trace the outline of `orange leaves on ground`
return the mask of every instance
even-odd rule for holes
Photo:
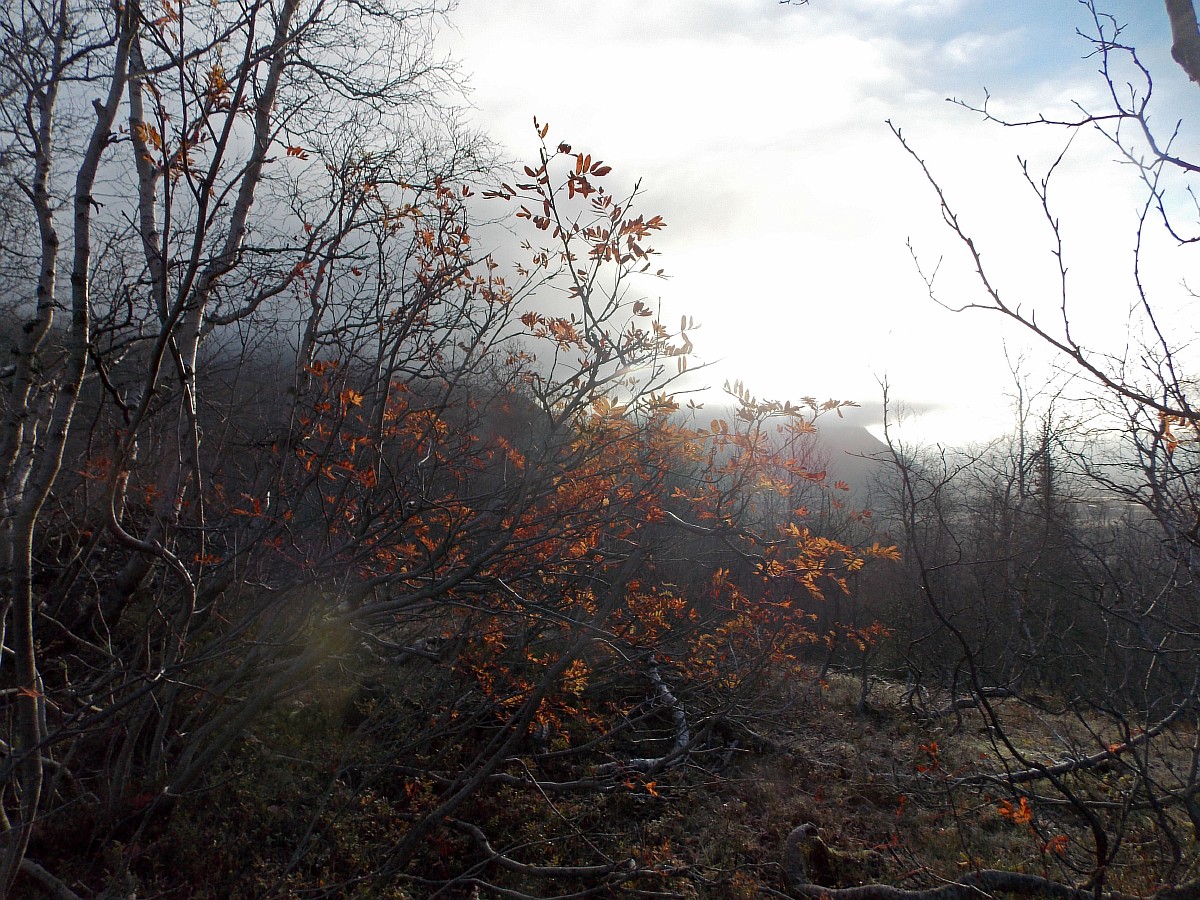
[[[997,810],[998,814],[1007,819],[1016,825],[1027,825],[1032,821],[1033,811],[1026,797],[1022,796],[1016,804],[1006,799],[999,801]]]
[[[941,761],[939,745],[936,741],[930,741],[919,745],[918,750],[924,756],[924,761],[917,763],[915,767],[917,772],[924,773],[935,772],[941,769]]]
[[[1042,845],[1042,852],[1061,856],[1065,855],[1066,849],[1071,841],[1067,835],[1061,834],[1052,837]]]

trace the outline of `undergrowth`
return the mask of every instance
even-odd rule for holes
[[[200,792],[181,798],[164,821],[102,843],[87,840],[85,821],[39,838],[41,857],[76,876],[77,890],[121,889],[128,895],[165,898],[350,897],[404,898],[574,895],[592,890],[607,896],[636,893],[703,898],[787,895],[781,848],[790,830],[811,821],[840,860],[828,886],[844,886],[868,880],[915,888],[982,868],[1000,868],[1074,881],[1087,871],[1090,836],[1081,819],[1037,786],[1025,794],[993,784],[963,787],[963,776],[1012,768],[1011,756],[975,710],[934,720],[917,718],[890,684],[875,686],[867,709],[855,710],[860,688],[849,676],[774,685],[771,716],[741,722],[734,730],[755,740],[725,740],[720,752],[695,754],[690,763],[651,775],[630,772],[590,779],[613,751],[558,755],[529,744],[428,838],[410,866],[381,881],[373,876],[416,818],[439,802],[456,759],[476,751],[477,733],[447,731],[444,748],[405,744],[405,718],[418,715],[413,697],[389,695],[386,689],[352,690],[332,675],[324,684],[274,709],[230,752],[220,773]],[[1131,801],[1097,808],[1103,816],[1123,816],[1123,843],[1108,871],[1109,887],[1143,894],[1153,891],[1170,867],[1174,876],[1197,870],[1197,847],[1165,847],[1149,818],[1157,814]],[[1004,707],[1008,741],[1048,760],[1058,751],[1047,737],[1087,731],[1087,723],[1009,705]],[[510,869],[484,853],[470,825],[518,867],[618,864],[607,877],[550,877]],[[1092,801],[1131,795],[1120,771],[1072,775],[1073,790]],[[652,744],[661,725],[650,718],[624,736],[624,751]]]

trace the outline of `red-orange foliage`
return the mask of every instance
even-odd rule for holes
[[[523,340],[493,371],[501,384],[454,393],[450,381],[370,383],[359,369],[330,358],[308,363],[310,405],[291,469],[297,486],[276,510],[282,530],[297,537],[302,520],[321,523],[316,547],[285,540],[278,552],[312,569],[352,570],[359,585],[372,585],[371,603],[357,590],[355,620],[373,627],[402,627],[419,619],[445,639],[463,639],[455,665],[492,701],[501,720],[537,694],[537,709],[527,727],[559,726],[564,715],[604,725],[582,700],[596,665],[634,666],[653,653],[682,681],[731,689],[768,667],[793,667],[813,642],[812,609],[828,591],[847,592],[847,578],[870,557],[894,558],[896,549],[875,544],[862,550],[825,535],[805,507],[790,503],[797,489],[844,490],[805,466],[795,444],[811,434],[816,417],[846,404],[805,398],[799,405],[755,399],[740,383],[727,388],[736,408],[702,426],[683,418],[669,388],[693,350],[690,318],[671,330],[640,300],[625,300],[625,281],[649,269],[650,239],[665,223],[634,212],[637,190],[618,200],[606,184],[612,170],[562,142],[552,151],[543,139],[538,165],[525,168],[525,180],[483,194],[505,202],[550,241],[540,248],[528,243],[512,287],[494,260],[469,261],[463,192],[439,185],[435,217],[418,222],[418,269],[426,311],[405,311],[406,321],[433,320],[448,292],[477,292]],[[683,537],[698,541],[725,563],[695,559],[682,586],[662,574],[657,560]],[[584,657],[573,658],[549,688],[544,681],[580,628],[591,634]],[[785,510],[758,533],[746,523],[761,521],[769,501]],[[643,556],[637,572],[620,587],[620,571],[635,551]],[[852,636],[863,647],[884,635],[869,625]],[[607,605],[601,596],[616,583],[620,595]],[[504,424],[513,415],[526,417],[521,429]]]
[[[829,483],[803,450],[818,417],[845,404],[805,398],[796,404],[757,400],[740,383],[728,387],[732,410],[703,417],[696,401],[682,408],[671,393],[695,353],[691,317],[669,326],[646,301],[628,296],[637,276],[658,277],[652,241],[666,223],[637,209],[638,189],[615,193],[612,167],[564,143],[549,145],[540,124],[538,162],[484,197],[502,202],[528,236],[514,265],[478,253],[470,190],[438,180],[422,191],[401,184],[389,193],[362,165],[325,166],[374,244],[370,252],[342,252],[321,209],[298,210],[299,246],[279,256],[284,286],[306,311],[292,383],[243,449],[215,466],[198,503],[183,477],[165,482],[133,469],[133,457],[98,453],[80,465],[81,486],[104,483],[113,495],[133,483],[124,516],[135,524],[192,516],[191,531],[174,534],[173,570],[204,603],[187,599],[162,645],[182,648],[163,665],[175,685],[202,685],[175,708],[182,718],[151,767],[174,793],[203,778],[207,763],[256,712],[331,661],[376,650],[436,660],[442,691],[423,698],[407,742],[394,753],[416,771],[434,754],[444,794],[422,788],[404,841],[387,865],[399,865],[530,737],[569,749],[591,743],[617,758],[630,750],[612,741],[649,697],[674,720],[674,761],[691,752],[689,716],[734,716],[772,673],[793,671],[816,641],[813,611],[829,593],[843,593],[869,557],[893,558],[894,547],[858,547],[827,529],[809,507],[837,506],[845,485]],[[638,784],[657,797],[667,777],[643,759]],[[863,648],[884,634],[869,625],[852,636]],[[289,145],[287,156],[302,161],[318,151]],[[213,674],[211,658],[238,662]],[[205,641],[175,640],[190,628]],[[104,626],[118,627],[123,606]]]

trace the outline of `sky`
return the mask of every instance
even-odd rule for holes
[[[923,413],[907,425],[913,439],[952,444],[988,439],[1010,427],[1014,361],[1036,386],[1048,378],[1049,354],[993,314],[950,312],[931,300],[908,245],[926,272],[938,265],[937,296],[952,306],[982,299],[963,253],[941,221],[934,193],[885,123],[897,124],[942,183],[1008,299],[1052,313],[1059,289],[1049,230],[1017,160],[1024,157],[1038,179],[1065,147],[1069,134],[1048,128],[1005,129],[947,101],[952,96],[978,105],[988,93],[992,111],[1019,119],[1105,108],[1105,85],[1078,29],[1092,29],[1088,11],[1075,0],[815,0],[804,6],[765,0],[460,0],[442,39],[469,79],[469,118],[515,159],[532,159],[537,149],[531,119],[551,123],[551,135],[606,161],[629,183],[642,179],[644,212],[662,214],[669,226],[656,244],[670,279],[645,284],[645,296],[662,304],[669,322],[686,312],[702,326],[693,336],[708,385],[740,379],[759,396],[780,400],[809,395],[857,401],[876,418],[885,378],[894,399]],[[1110,145],[1088,133],[1075,141],[1053,183],[1054,212],[1062,220],[1071,272],[1073,326],[1087,339],[1119,349],[1128,336],[1133,217],[1140,194]],[[1100,0],[1152,70],[1159,122],[1200,121],[1200,94],[1170,59],[1167,14],[1158,0]],[[1174,247],[1162,246],[1153,286],[1176,304],[1187,266]]]

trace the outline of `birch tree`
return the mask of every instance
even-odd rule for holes
[[[286,0],[283,4],[86,4],[21,0],[0,12],[0,166],[16,188],[4,194],[3,304],[19,321],[3,371],[4,408],[0,436],[1,665],[14,700],[5,745],[0,825],[6,837],[1,894],[18,875],[42,799],[45,768],[52,754],[40,649],[63,642],[113,660],[104,643],[137,590],[158,572],[177,580],[176,608],[158,611],[174,623],[173,646],[158,662],[168,668],[184,649],[200,596],[196,565],[178,547],[179,529],[203,522],[202,345],[208,336],[261,314],[302,282],[319,295],[311,276],[342,251],[340,241],[380,213],[361,186],[368,167],[387,178],[432,184],[433,166],[447,172],[476,165],[474,153],[438,114],[421,117],[424,132],[402,142],[380,140],[380,132],[401,122],[403,112],[435,111],[430,99],[450,73],[431,55],[428,27],[438,8]],[[56,586],[74,601],[47,608],[34,583],[36,549],[84,394],[101,395],[112,412],[99,437],[103,471],[94,470],[87,514],[93,533],[79,545]],[[331,181],[357,187],[357,200],[326,203],[324,222],[304,221],[291,163],[302,163],[320,147],[328,160],[341,150],[341,169],[329,162]],[[135,519],[128,514],[129,477],[155,420],[173,422],[154,446],[152,514]],[[90,587],[79,576],[109,542],[122,549],[124,562]],[[35,624],[39,602],[62,630],[53,638]],[[410,145],[424,137],[424,157]],[[57,687],[83,690],[68,679]]]
[[[930,269],[914,254],[932,299],[955,311],[1000,316],[1053,352],[1056,363],[1072,374],[1076,393],[1087,387],[1088,423],[1056,438],[1057,459],[1090,485],[1097,496],[1126,510],[1119,518],[1064,526],[1057,572],[1075,572],[1072,641],[1081,641],[1058,693],[1069,710],[1097,734],[1104,730],[1128,736],[1050,767],[1014,753],[1024,771],[999,773],[989,783],[1011,789],[1023,817],[1039,803],[1061,805],[1089,836],[1086,851],[1065,855],[1060,874],[1037,891],[1102,891],[1125,846],[1134,841],[1131,822],[1088,796],[1090,780],[1112,766],[1127,781],[1116,797],[1123,809],[1152,808],[1144,841],[1161,847],[1157,860],[1163,892],[1197,890],[1181,849],[1196,839],[1197,750],[1193,739],[1200,683],[1195,662],[1195,594],[1200,513],[1194,484],[1198,428],[1192,331],[1185,323],[1194,294],[1184,285],[1184,303],[1150,273],[1151,267],[1187,257],[1197,240],[1192,185],[1199,166],[1179,149],[1180,122],[1158,118],[1158,86],[1118,19],[1090,0],[1084,3],[1089,43],[1105,90],[1101,107],[1020,119],[998,117],[987,106],[955,101],[999,127],[1055,129],[1065,134],[1064,148],[1039,172],[1033,161],[1022,159],[1019,174],[1028,188],[1030,219],[1041,229],[1052,266],[1042,293],[1053,300],[1040,308],[1028,291],[1010,291],[1006,274],[991,261],[953,189],[896,124],[888,124],[927,184],[974,286],[949,298]],[[1079,287],[1082,253],[1068,238],[1069,207],[1060,206],[1059,184],[1066,179],[1070,153],[1093,138],[1115,153],[1140,196],[1130,235],[1129,271],[1124,279],[1105,270],[1109,293],[1127,300],[1118,340],[1108,345],[1081,336],[1080,322],[1095,296]],[[1166,0],[1175,60],[1194,83],[1199,36],[1193,3]],[[974,698],[999,746],[1010,752],[1014,746],[998,707],[990,702],[978,675],[985,660],[956,634],[971,673]],[[938,618],[948,592],[937,584],[939,567],[914,550],[922,590]],[[923,501],[914,469],[897,458],[911,515]],[[1190,746],[1192,766],[1186,774],[1163,763],[1167,756]],[[1111,222],[1121,222],[1121,208],[1114,202]]]

